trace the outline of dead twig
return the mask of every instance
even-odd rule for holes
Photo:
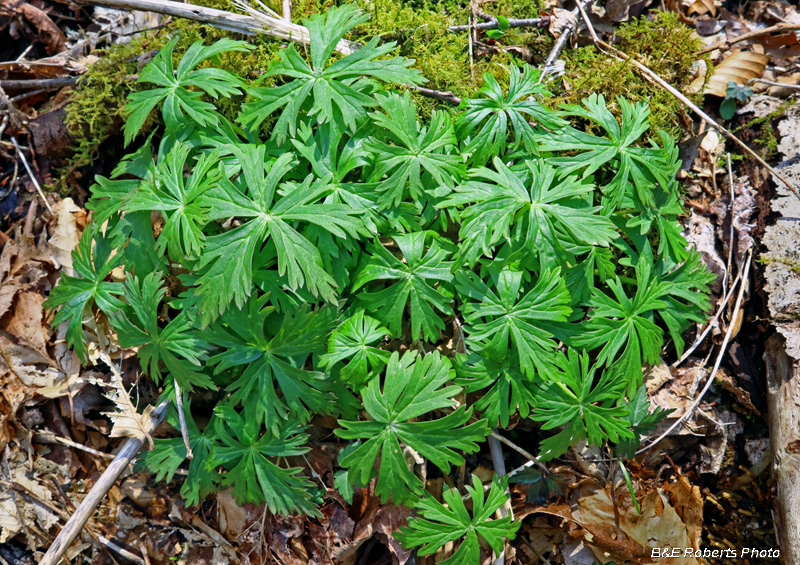
[[[441,100],[458,106],[461,102],[461,98],[456,96],[450,91],[439,91],[412,85],[406,85],[406,88],[417,92],[427,97]]]
[[[242,1],[233,1],[237,7],[249,13],[245,15],[171,0],[77,0],[78,4],[88,4],[112,7],[120,9],[137,10],[164,14],[205,23],[224,30],[250,35],[261,33],[282,39],[295,41],[308,45],[310,38],[307,29],[303,26],[286,21],[283,17],[271,11],[256,10]],[[355,47],[349,42],[343,39],[337,46],[337,52],[345,55],[355,52]]]
[[[54,216],[54,212],[46,198],[44,193],[27,161],[25,156],[17,142],[15,137],[11,136],[11,140],[29,176],[45,206],[49,212],[51,216]]]
[[[770,86],[780,87],[784,87],[793,90],[800,90],[800,85],[793,84],[781,83],[760,78],[748,79],[747,84],[749,85],[755,83],[759,83],[766,84]]]
[[[145,438],[136,437],[128,440],[86,496],[62,529],[40,563],[40,565],[56,565],[71,544],[78,535],[97,507],[124,470],[143,446]],[[163,420],[166,414],[168,401],[164,400],[152,410],[146,429],[147,434],[151,434]]]
[[[582,25],[581,21],[577,17],[584,7],[589,4],[592,0],[581,0],[573,11],[572,9],[570,21],[566,28],[562,31],[547,58],[542,69],[538,82],[542,83],[558,57],[565,47],[568,40],[572,33],[577,33],[580,29]]]
[[[723,47],[728,47],[735,44],[758,36],[770,34],[778,32],[787,32],[800,30],[800,24],[792,24],[783,23],[743,34],[731,40],[725,40],[705,48],[695,54],[701,55]]]
[[[730,323],[722,343],[713,368],[707,379],[704,387],[697,396],[690,407],[683,413],[679,419],[675,422],[663,433],[655,439],[636,451],[637,455],[648,450],[665,438],[680,425],[696,410],[704,396],[710,388],[719,369],[722,360],[726,352],[728,343],[732,335],[735,324]],[[742,274],[742,281],[734,308],[734,319],[741,308],[744,292],[749,271],[752,260],[752,249],[748,247],[747,256]]]
[[[30,89],[47,90],[51,90],[74,85],[77,81],[79,77],[57,77],[59,78],[43,79],[17,80],[0,80],[0,88],[11,90],[25,90]]]
[[[531,454],[531,453],[502,436],[501,436],[496,429],[491,432],[490,437],[505,444],[522,455],[530,460],[545,473],[549,473],[548,469],[544,464],[539,461],[539,458]]]
[[[549,26],[549,18],[523,18],[521,19],[508,19],[508,24],[509,28],[522,28],[526,27],[541,28]],[[472,24],[471,28],[475,30],[490,30],[499,28],[497,20],[493,18],[493,21]],[[462,32],[470,30],[470,24],[465,25],[455,25],[447,27],[449,32]]]
[[[176,405],[178,413],[180,429],[182,437],[187,453],[187,459],[193,459],[193,455],[189,440],[188,432],[184,410],[183,405],[182,393],[177,379],[173,378],[174,392],[175,390]]]

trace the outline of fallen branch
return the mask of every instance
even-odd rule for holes
[[[508,26],[511,28],[529,27],[540,28],[546,27],[549,23],[549,18],[526,18],[524,19],[508,19]],[[496,29],[499,27],[499,23],[495,20],[493,21],[472,24],[471,28],[478,30],[487,30]],[[459,32],[468,31],[471,27],[468,25],[454,25],[448,27],[448,31],[453,32]]]
[[[759,36],[779,32],[795,31],[800,30],[800,24],[792,24],[783,23],[743,34],[731,40],[725,40],[705,48],[695,54],[700,55],[713,51],[722,47],[728,47],[737,43]]]
[[[97,507],[124,470],[139,451],[144,443],[145,439],[136,437],[128,440],[80,504],[75,512],[69,519],[50,547],[39,565],[56,565],[68,548],[78,535]],[[152,433],[165,417],[169,401],[164,400],[153,409],[145,430],[148,434]]]
[[[159,13],[205,23],[228,31],[250,35],[261,33],[282,39],[295,41],[308,45],[310,39],[307,29],[303,26],[286,21],[281,16],[254,9],[242,2],[234,2],[237,6],[247,11],[250,15],[246,15],[170,0],[76,0],[80,4],[89,4],[124,9]],[[357,48],[351,43],[342,39],[337,46],[337,52],[346,55],[354,52]]]

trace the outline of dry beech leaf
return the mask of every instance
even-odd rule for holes
[[[722,97],[726,96],[728,82],[733,82],[745,86],[750,79],[761,78],[769,60],[769,56],[757,52],[736,50],[734,51],[716,67],[705,88],[703,86],[705,78],[703,74],[694,79],[688,88],[694,92],[701,91],[705,94],[710,94]]]
[[[717,7],[714,0],[695,0],[688,9],[687,13],[689,16],[696,15],[702,16],[703,15],[715,16],[717,12]]]

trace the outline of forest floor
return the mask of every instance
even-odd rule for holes
[[[591,92],[649,98],[654,108],[652,121],[679,137],[683,164],[679,176],[685,196],[684,230],[717,277],[712,318],[693,332],[686,343],[710,329],[685,360],[667,359],[649,373],[646,383],[651,405],[675,410],[642,444],[646,445],[681,419],[681,424],[627,466],[642,514],[619,507],[627,487],[609,480],[609,467],[590,446],[548,464],[560,480],[550,490],[522,482],[512,486],[514,516],[524,524],[504,555],[506,564],[660,563],[624,540],[658,540],[659,546],[719,550],[718,557],[682,557],[664,563],[776,563],[740,553],[745,548],[765,550],[780,548],[776,515],[780,512],[770,447],[770,430],[777,426],[767,387],[769,357],[784,348],[793,359],[800,359],[800,330],[796,327],[800,265],[794,233],[778,227],[782,217],[796,217],[794,197],[771,171],[631,66],[592,46],[592,35],[571,2],[489,2],[420,4],[455,25],[501,13],[508,18],[540,18],[541,26],[513,28],[503,33],[453,31],[417,45],[397,19],[379,22],[384,35],[394,33],[409,56],[415,56],[434,90],[460,96],[480,88],[481,75],[514,56],[540,69],[552,53],[565,64],[553,71],[554,102],[574,102]],[[84,208],[95,174],[109,174],[123,153],[121,118],[124,98],[143,62],[177,25],[201,36],[221,33],[165,15],[116,11],[63,0],[0,0],[0,405],[0,563],[36,564],[127,439],[110,437],[110,414],[119,408],[106,396],[113,377],[98,359],[82,364],[64,342],[64,328],[51,328],[53,314],[42,305],[71,258],[91,213]],[[333,467],[339,445],[326,420],[312,421],[314,446],[301,466],[327,485],[329,494],[320,518],[274,516],[256,504],[239,507],[227,491],[187,508],[180,495],[180,472],[168,484],[131,465],[124,471],[65,555],[69,563],[190,563],[372,564],[441,562],[449,548],[426,560],[403,549],[390,535],[409,517],[406,508],[383,504],[366,488],[348,505],[333,488]],[[800,11],[781,0],[597,0],[586,5],[594,33],[663,76],[797,186],[799,150]],[[689,52],[636,26],[636,17],[655,22],[666,11],[702,46]],[[535,424],[518,418],[503,449],[507,470],[528,464]],[[473,474],[492,476],[492,460],[487,450],[467,459]],[[561,53],[554,52],[555,38],[576,27]],[[126,387],[136,388],[134,360],[128,360]],[[428,491],[441,493],[446,479],[429,479]],[[709,63],[716,69],[709,82],[702,77]],[[280,40],[261,39],[263,44],[280,49]],[[301,1],[295,11],[314,9]]]

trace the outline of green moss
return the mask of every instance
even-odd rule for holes
[[[565,52],[566,70],[561,87],[556,89],[554,103],[576,103],[593,93],[603,94],[612,111],[619,113],[616,97],[621,96],[633,101],[648,100],[651,107],[650,124],[654,131],[662,129],[680,137],[682,105],[663,88],[647,81],[630,61],[621,61],[601,52],[592,45]],[[697,59],[696,53],[702,46],[701,41],[690,28],[681,23],[678,15],[672,12],[660,12],[652,21],[642,17],[617,28],[614,42],[617,48],[636,59],[659,75],[669,84],[684,92],[693,78],[692,66]],[[703,102],[700,95],[686,93],[695,102]]]

